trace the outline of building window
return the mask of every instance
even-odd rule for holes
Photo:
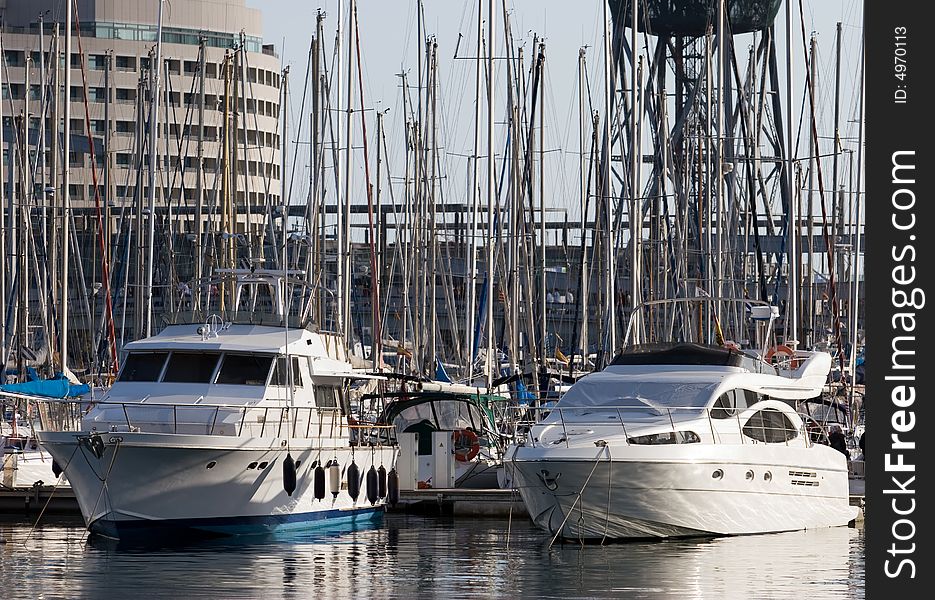
[[[123,71],[132,71],[136,69],[136,58],[131,56],[116,56],[116,69]]]
[[[88,88],[89,98],[91,102],[95,102],[102,103],[107,101],[107,96],[105,88],[98,87]]]
[[[25,62],[25,55],[24,51],[12,50],[4,50],[4,58],[8,67],[17,67],[24,66]]]
[[[136,89],[117,88],[115,92],[115,98],[117,102],[130,103],[135,102],[136,98]]]

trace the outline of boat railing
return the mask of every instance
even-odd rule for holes
[[[45,401],[37,400],[38,428],[43,431],[65,431],[84,432],[93,431],[201,435],[239,437],[282,438],[336,438],[349,437],[352,444],[369,445],[393,445],[391,426],[359,422],[346,416],[339,408],[325,407],[253,406],[218,404],[186,404],[123,402],[99,402],[50,400]]]
[[[573,443],[594,438],[595,443],[609,441],[604,437],[621,435],[628,445],[654,445],[703,443],[726,444],[793,444],[810,446],[817,443],[827,444],[827,438],[816,438],[808,420],[802,415],[801,425],[796,426],[776,408],[751,412],[744,409],[694,406],[639,407],[629,406],[594,406],[578,407],[536,406],[514,407],[513,434],[516,443],[533,447],[563,445],[570,448]]]

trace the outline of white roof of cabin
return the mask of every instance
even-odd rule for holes
[[[326,344],[322,335],[305,329],[289,329],[278,327],[234,324],[217,332],[217,336],[204,337],[198,330],[205,325],[188,324],[169,326],[156,335],[126,344],[126,351],[136,351],[207,350],[270,354],[285,354],[287,345],[289,354],[317,357],[337,363],[343,363],[343,353],[336,343]],[[330,370],[338,370],[335,365]]]

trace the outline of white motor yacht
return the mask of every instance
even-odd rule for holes
[[[242,308],[227,321],[215,316],[200,324],[169,325],[156,335],[127,344],[127,353],[115,383],[103,396],[81,404],[40,401],[42,425],[36,434],[71,484],[90,532],[121,539],[136,535],[195,533],[214,535],[266,533],[288,528],[377,519],[394,490],[396,448],[375,428],[356,424],[347,402],[347,382],[366,375],[353,372],[341,337],[294,324],[284,307],[288,278],[280,272],[236,271],[234,305]],[[257,308],[258,289],[265,289],[272,314],[263,315]]]
[[[737,344],[723,341],[719,344],[677,343],[630,345],[603,370],[583,377],[530,430],[525,440],[509,447],[504,461],[513,472],[513,479],[534,522],[557,538],[592,540],[765,533],[845,525],[856,518],[858,508],[850,505],[846,457],[826,444],[814,442],[809,434],[809,418],[794,411],[795,401],[820,396],[831,366],[831,356],[824,352],[793,351],[784,364],[767,363],[766,355],[786,354],[767,347],[743,351]],[[765,340],[777,312],[771,306],[754,306],[752,313],[760,322],[758,338]]]

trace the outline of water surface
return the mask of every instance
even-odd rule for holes
[[[37,528],[29,521],[0,521],[0,598],[266,598],[445,598],[523,597],[528,598],[783,598],[864,598],[864,529],[844,527],[789,533],[723,538],[605,544],[554,543],[526,519],[437,518],[392,513],[376,527],[171,545],[126,545],[88,536],[80,520],[44,518]]]

